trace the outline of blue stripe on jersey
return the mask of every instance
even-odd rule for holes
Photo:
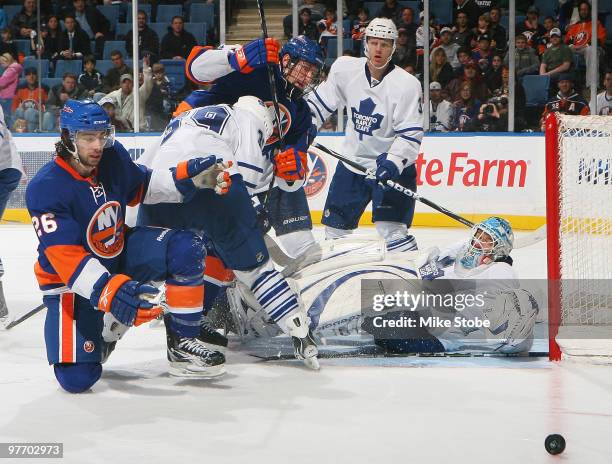
[[[404,133],[410,131],[414,131],[423,132],[423,128],[421,127],[410,127],[408,128],[407,128],[395,131],[396,134],[399,134]]]
[[[255,171],[261,173],[263,173],[264,172],[262,168],[256,166],[242,161],[239,161],[237,162],[238,166],[244,167]]]
[[[316,88],[313,92],[314,94],[321,104],[328,112],[333,113],[333,110],[329,108],[321,98],[316,90]]]

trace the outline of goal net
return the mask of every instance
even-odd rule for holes
[[[558,361],[563,356],[604,357],[612,356],[612,117],[602,116],[570,116],[551,114],[546,120],[548,269],[549,289],[549,336],[550,358]]]

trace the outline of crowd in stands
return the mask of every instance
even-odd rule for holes
[[[570,114],[589,114],[589,87],[594,75],[598,83],[598,114],[612,114],[612,73],[605,71],[612,68],[612,31],[607,31],[603,24],[612,13],[612,2],[606,8],[600,0],[597,28],[599,67],[591,58],[591,4],[585,0],[553,0],[536,2],[547,6],[547,15],[542,15],[534,0],[517,0],[516,48],[515,55],[516,73],[515,130],[540,130],[546,114],[554,110]],[[508,126],[509,74],[508,0],[436,0],[430,3],[430,33],[429,80],[431,128],[437,131],[506,131]],[[342,15],[343,27],[344,55],[363,56],[362,39],[369,21],[375,17],[391,18],[398,28],[398,40],[393,62],[423,81],[424,57],[424,34],[422,2],[390,0],[377,3],[345,0]],[[324,4],[314,0],[300,0],[298,30],[321,44],[327,56],[326,65],[332,64],[336,55],[336,41],[328,48],[330,38],[337,38],[339,21],[334,2]],[[292,16],[284,19],[285,34],[290,37],[292,30]],[[442,3],[448,3],[448,14],[436,18],[435,11],[444,11]]]
[[[177,105],[195,87],[184,77],[184,61],[194,44],[215,43],[214,0],[205,0],[202,6],[208,7],[204,21],[194,15],[198,3],[175,0],[143,1],[137,14],[139,62],[139,82],[135,88],[131,67],[132,45],[131,3],[121,0],[40,0],[40,28],[36,0],[23,0],[22,5],[0,5],[0,102],[8,124],[16,130],[56,131],[59,110],[67,98],[91,98],[102,103],[114,120],[118,131],[132,131],[134,126],[134,94],[140,99],[140,129],[144,131],[162,131]],[[424,57],[423,1],[386,0],[378,2],[344,0],[341,15],[336,14],[336,0],[299,0],[298,32],[318,41],[326,54],[326,66],[332,65],[336,55],[336,39],[342,23],[345,55],[362,56],[365,29],[373,17],[390,17],[398,26],[398,38],[392,62],[423,81],[424,66],[429,66],[431,129],[441,131],[503,131],[507,128],[509,99],[508,0],[430,0],[430,57]],[[608,8],[600,0],[597,30],[599,63],[592,61],[591,19],[590,2],[583,0],[516,0],[517,11],[515,64],[516,69],[515,130],[540,130],[543,118],[550,111],[560,111],[573,114],[589,114],[589,85],[594,76],[598,83],[598,114],[612,114],[612,73],[606,72],[612,61],[612,1]],[[289,15],[284,21],[286,36],[292,34],[292,19]],[[549,6],[546,14],[541,14],[536,4]]]

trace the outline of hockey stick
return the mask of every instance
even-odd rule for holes
[[[23,322],[36,314],[46,307],[44,304],[40,304],[40,305],[34,308],[14,321],[12,321],[5,326],[5,329],[8,330]]]
[[[474,226],[474,223],[427,199],[418,195],[417,193],[397,183],[387,179],[386,185],[391,188],[442,213],[468,227]],[[315,143],[308,149],[318,155],[322,153],[329,155],[366,174],[369,173],[367,169],[358,163],[320,144]]]

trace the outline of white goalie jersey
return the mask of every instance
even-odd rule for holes
[[[340,57],[333,63],[326,81],[320,84],[307,98],[313,117],[313,122],[319,127],[340,105],[347,108],[348,120],[342,154],[352,158],[367,168],[374,168],[376,159],[381,153],[390,153],[402,162],[401,169],[414,163],[418,155],[423,133],[422,93],[419,81],[401,68],[391,65],[381,81],[377,82],[372,79],[368,70],[366,58]]]

